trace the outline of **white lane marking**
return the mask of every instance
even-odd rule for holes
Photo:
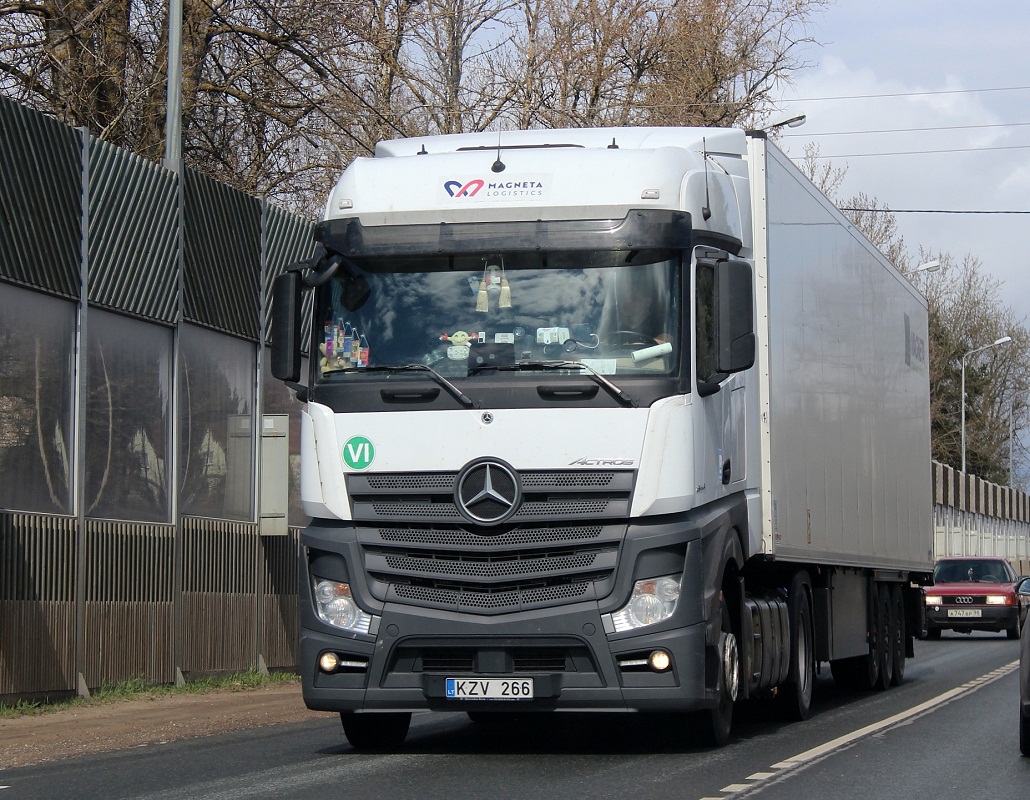
[[[782,777],[783,773],[809,764],[835,750],[844,748],[859,740],[936,710],[959,697],[973,692],[1015,671],[1019,665],[1019,660],[1012,662],[906,710],[832,740],[772,765],[770,769],[777,772],[760,772],[748,777],[746,784],[732,784],[720,790],[725,793],[722,798],[700,798],[700,800],[726,800],[738,793],[751,790],[772,778]]]

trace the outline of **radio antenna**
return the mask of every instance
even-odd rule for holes
[[[709,182],[708,157],[706,142],[706,138],[703,136],[703,156],[705,171],[705,203],[702,209],[702,217],[706,222],[712,215],[710,205]]]
[[[495,173],[499,173],[505,170],[506,166],[501,160],[501,132],[498,130],[498,137],[497,156],[495,161],[491,167],[491,170]]]

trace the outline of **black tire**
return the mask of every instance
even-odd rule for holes
[[[398,747],[405,741],[411,718],[411,713],[358,714],[347,712],[340,712],[341,720],[344,732],[351,746],[358,750],[386,750]]]
[[[1020,751],[1023,756],[1030,757],[1030,717],[1025,713],[1021,709],[1020,714],[1019,733]]]
[[[900,585],[893,585],[890,590],[893,613],[894,627],[891,634],[891,641],[894,652],[893,672],[891,686],[901,685],[904,681],[906,665],[907,625],[905,611],[904,594]]]
[[[732,727],[734,701],[739,691],[740,671],[740,654],[735,633],[732,628],[731,615],[724,598],[722,602],[720,648],[719,702],[717,706],[700,713],[697,733],[701,744],[714,747],[721,747],[728,742]]]
[[[878,674],[873,687],[880,690],[886,690],[892,685],[893,679],[895,648],[893,637],[896,627],[890,585],[886,584],[879,584],[876,588],[877,611],[875,616],[878,669]]]
[[[926,640],[941,640],[942,630],[938,628],[928,628],[926,634]]]
[[[811,587],[807,573],[800,571],[793,576],[788,597],[788,608],[790,623],[790,665],[787,683],[779,687],[776,696],[776,708],[784,718],[795,722],[809,719],[815,677],[813,614],[811,603]]]
[[[1013,627],[1006,629],[1006,635],[1009,640],[1019,640],[1021,632],[1021,627],[1019,619],[1018,610],[1017,608],[1016,620]]]

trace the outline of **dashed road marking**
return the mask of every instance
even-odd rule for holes
[[[969,694],[1015,671],[1019,665],[1018,659],[906,710],[846,734],[772,765],[768,771],[754,773],[747,778],[745,783],[733,783],[721,789],[722,797],[703,797],[698,800],[727,800],[739,794],[753,790],[771,779],[782,777],[786,772],[798,769],[819,759],[837,750],[842,749],[858,741],[934,711],[961,696]]]

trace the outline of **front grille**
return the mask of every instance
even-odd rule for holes
[[[985,605],[987,602],[987,595],[972,595],[950,596],[944,595],[942,598],[942,605],[962,607],[962,606]]]
[[[559,583],[535,588],[503,587],[494,591],[479,591],[462,588],[438,588],[431,585],[397,584],[392,586],[389,598],[425,606],[430,606],[468,613],[501,613],[540,607],[578,599],[589,599],[600,595],[595,590],[593,582]]]
[[[421,646],[416,643],[409,643],[399,647],[393,652],[388,671],[458,676],[481,674],[511,674],[577,672],[597,672],[587,646],[560,639],[555,645],[517,644],[494,647],[448,646]]]
[[[545,522],[556,519],[624,519],[628,514],[634,476],[632,471],[559,471],[524,472],[519,476],[524,494],[519,509],[505,522],[512,523]],[[354,473],[347,476],[347,486],[355,521],[367,522],[394,521],[428,523],[464,520],[453,499],[459,473],[391,474]]]
[[[379,600],[479,614],[500,614],[603,597],[611,591],[630,504],[634,474],[630,471],[609,470],[603,471],[538,471],[518,475],[523,494],[518,509],[499,526],[475,526],[458,509],[454,496],[458,473],[352,474],[346,477],[365,570],[371,590]]]

